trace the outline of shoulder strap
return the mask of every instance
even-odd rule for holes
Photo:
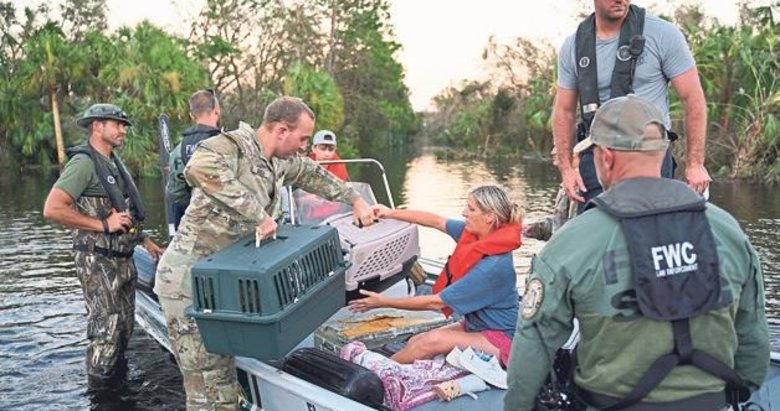
[[[575,50],[577,70],[577,86],[580,103],[581,115],[582,119],[589,127],[596,110],[600,104],[598,85],[598,74],[596,56],[596,36],[595,13],[592,13],[589,17],[582,21],[578,27],[575,39]]]
[[[596,54],[596,37],[595,12],[581,22],[578,27],[575,39],[575,50],[577,70],[577,84],[582,121],[589,127],[596,110],[601,104],[598,85],[598,74]],[[644,39],[642,35],[644,27],[645,10],[632,4],[621,30],[615,65],[612,75],[610,99],[631,93],[633,89],[633,76],[636,60],[644,48]]]
[[[140,194],[129,172],[118,155],[112,152],[112,157],[118,170],[120,175],[123,180],[126,191],[131,201],[134,218],[138,223],[145,221],[145,211],[141,199]]]
[[[254,144],[251,139],[251,137],[242,135],[241,129],[221,133],[237,146],[239,152],[239,156],[247,157],[251,166],[251,171],[254,175],[258,172],[259,166],[261,163],[261,154],[258,148]]]
[[[637,60],[644,50],[645,41],[643,36],[643,32],[645,20],[645,9],[632,5],[629,8],[628,15],[621,29],[617,54],[616,55],[615,67],[612,74],[610,98],[620,97],[629,94],[633,92],[633,78]]]
[[[89,156],[95,168],[96,173],[114,208],[119,211],[125,211],[127,208],[122,191],[118,187],[116,179],[100,156],[87,140],[85,144],[69,148],[66,153],[71,157],[80,154],[84,154]],[[134,219],[141,223],[145,218],[145,213],[138,190],[130,174],[119,157],[112,152],[111,157],[117,167],[119,173],[119,177],[122,178],[125,188],[133,206],[132,209]]]
[[[674,351],[658,358],[645,373],[634,388],[624,397],[612,405],[605,407],[603,411],[611,411],[626,408],[640,401],[656,387],[660,384],[663,379],[678,365],[692,365],[708,373],[721,379],[727,383],[727,391],[738,391],[742,397],[746,389],[743,381],[734,370],[721,361],[702,351],[693,348],[690,333],[689,319],[672,321],[674,341]],[[749,394],[749,390],[747,395],[738,399],[744,402]]]

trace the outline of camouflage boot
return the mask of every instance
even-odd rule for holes
[[[562,227],[567,221],[576,216],[577,207],[577,203],[570,200],[566,194],[564,189],[560,188],[556,196],[553,214],[553,231],[555,231]]]
[[[164,297],[159,297],[160,303],[165,315],[172,348],[181,372],[187,399],[187,411],[238,411],[240,407],[240,399],[243,398],[241,388],[237,381],[234,358],[215,354],[207,352],[194,319],[187,317],[184,312],[185,308],[191,304],[190,299],[172,299]]]

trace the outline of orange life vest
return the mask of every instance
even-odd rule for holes
[[[321,166],[330,172],[343,181],[349,181],[349,176],[347,171],[346,164],[342,163],[337,163],[333,164],[322,164]],[[316,161],[318,160],[316,154],[312,152],[309,155],[309,157]],[[333,158],[331,160],[335,161],[338,160],[342,160],[338,154],[334,154]]]
[[[485,256],[503,254],[519,248],[522,242],[522,229],[520,224],[505,224],[489,234],[482,239],[478,239],[476,235],[467,230],[463,231],[454,251],[448,260],[432,288],[433,293],[437,294],[447,287],[460,279]],[[442,312],[448,317],[454,312],[448,307],[443,307]]]

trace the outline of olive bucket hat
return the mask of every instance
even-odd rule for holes
[[[133,126],[127,115],[120,107],[112,104],[95,104],[90,106],[76,122],[80,127],[87,128],[92,121],[100,119],[111,119],[123,123],[127,126]]]

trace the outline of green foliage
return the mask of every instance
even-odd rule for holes
[[[462,142],[466,144],[466,149],[478,149],[481,137],[489,134],[482,131],[488,129],[486,125],[489,121],[489,115],[493,100],[493,96],[487,96],[486,98],[469,102],[466,110],[459,111],[454,117],[452,127],[447,130],[448,143],[453,143],[458,139],[462,139]]]
[[[729,177],[749,178],[767,181],[776,181],[780,179],[776,166],[780,149],[780,133],[777,126],[780,113],[780,92],[777,75],[780,64],[780,51],[777,44],[780,39],[780,27],[776,24],[771,7],[748,8],[743,4],[740,24],[736,26],[723,26],[718,23],[705,21],[697,7],[689,7],[678,12],[676,17],[688,38],[697,63],[702,84],[708,103],[708,115],[710,122],[708,137],[708,161],[717,166],[727,166]],[[673,118],[682,118],[680,104],[674,104]]]
[[[147,22],[143,22],[133,29],[121,28],[113,38],[117,52],[124,57],[120,59],[108,60],[98,76],[102,84],[110,85],[108,99],[123,108],[134,121],[134,126],[122,150],[123,157],[126,163],[135,170],[145,174],[153,172],[157,166],[157,140],[156,119],[163,111],[181,122],[189,122],[187,101],[192,90],[207,87],[209,83],[204,69],[199,64],[193,63],[185,53],[183,42]]]
[[[286,9],[280,0],[208,0],[197,18],[192,22],[188,45],[189,54],[206,67],[213,88],[220,91],[222,123],[229,128],[236,127],[240,120],[256,125],[260,123],[265,105],[281,92],[280,82],[286,68],[286,49],[279,44]]]
[[[547,44],[537,44],[524,39],[516,39],[512,44],[499,44],[491,37],[483,55],[490,77],[489,82],[464,82],[462,88],[446,90],[434,99],[438,110],[427,123],[426,134],[433,136],[434,142],[467,150],[484,156],[498,154],[518,154],[526,150],[539,151],[549,150],[551,138],[549,138],[551,109],[554,96],[553,78],[554,50]]]
[[[314,112],[316,117],[316,129],[341,130],[344,122],[344,101],[334,79],[327,73],[315,71],[313,68],[302,63],[298,63],[289,70],[283,81],[283,90],[284,94],[298,97],[304,100]],[[342,158],[357,157],[357,151],[352,140],[343,135],[339,135],[339,153]]]
[[[59,27],[51,21],[40,22],[40,15],[45,9],[34,10],[24,9],[25,20],[21,22],[16,19],[16,11],[11,3],[2,4],[3,25],[2,23],[4,44],[2,48],[2,76],[4,80],[0,86],[0,130],[3,134],[4,145],[13,150],[22,158],[44,165],[51,163],[54,158],[53,124],[49,110],[50,96],[58,91],[66,78],[78,76],[80,71],[79,54],[75,51],[69,49]],[[74,64],[66,66],[68,60],[72,60]]]
[[[342,134],[360,147],[373,146],[373,148],[408,142],[418,128],[418,124],[408,97],[408,90],[404,83],[403,67],[396,60],[394,56],[401,46],[392,40],[393,34],[389,22],[389,3],[385,0],[345,0],[337,2],[324,2],[331,15],[329,49],[325,68],[333,75],[344,97],[345,111],[345,124]]]
[[[68,37],[61,29],[60,23],[48,19],[45,9],[24,11],[25,21],[18,21],[12,3],[0,3],[0,30],[5,41],[0,50],[0,74],[5,81],[0,82],[0,141],[25,163],[48,167],[55,160],[54,119],[51,109],[51,98],[58,100],[67,145],[76,144],[84,139],[85,133],[75,125],[75,119],[88,106],[97,102],[111,102],[124,108],[134,122],[122,154],[128,165],[137,173],[149,173],[156,169],[156,119],[160,112],[167,112],[180,122],[187,121],[187,98],[191,91],[208,85],[206,71],[188,57],[182,41],[145,22],[133,29],[124,28],[109,36],[98,30],[85,30],[88,18],[70,24],[74,37]],[[68,2],[101,8],[101,1],[79,1]]]
[[[74,121],[81,111],[95,102],[110,102],[122,106],[135,123],[120,153],[134,172],[148,174],[156,169],[156,117],[164,111],[173,118],[172,130],[181,130],[189,121],[186,104],[188,96],[197,89],[209,87],[219,90],[224,126],[234,128],[240,119],[259,126],[266,105],[277,96],[286,93],[302,96],[317,112],[318,128],[329,127],[339,135],[341,155],[356,155],[355,147],[381,148],[405,144],[418,129],[418,120],[411,108],[402,68],[395,55],[401,46],[393,39],[388,0],[315,0],[311,2],[275,0],[208,0],[192,24],[188,40],[179,39],[146,22],[108,32],[105,22],[108,11],[105,0],[64,0],[55,17],[45,8],[18,10],[13,2],[0,2],[0,150],[18,157],[23,164],[44,166],[54,161],[52,101],[58,103],[66,145],[74,145],[85,137]]]
[[[490,83],[471,82],[464,84],[461,90],[449,88],[433,99],[439,112],[428,120],[428,133],[433,139],[434,144],[465,149],[472,153],[486,151],[492,129],[495,122],[491,117],[495,111],[501,111],[502,105],[507,108],[506,103],[502,103],[502,98],[496,98],[491,95]]]
[[[284,79],[283,88],[284,94],[298,97],[304,100],[314,112],[316,116],[316,125],[318,129],[340,130],[344,120],[344,101],[336,84],[332,77],[326,73],[318,72],[303,64],[299,63],[293,66],[288,72]]]
[[[387,0],[317,0],[310,2],[270,0],[210,0],[194,24],[188,49],[206,64],[216,85],[223,93],[223,123],[232,126],[240,120],[259,125],[265,106],[278,94],[293,94],[301,97],[317,111],[317,128],[330,127],[340,138],[340,154],[350,147],[394,145],[408,141],[418,126],[408,98],[408,91],[403,83],[403,69],[393,56],[400,46],[392,40]],[[330,87],[326,78],[334,80],[335,90],[326,92]]]
[[[674,14],[673,20],[686,35],[695,58],[708,105],[708,121],[707,166],[717,175],[766,181],[780,181],[778,162],[780,150],[780,93],[778,82],[780,25],[776,24],[776,11],[780,6],[778,0],[771,6],[749,8],[743,0],[740,24],[725,26],[706,17],[698,5],[682,5]],[[518,152],[528,150],[544,153],[551,148],[551,115],[555,91],[555,54],[552,47],[520,38],[508,44],[500,44],[491,38],[483,55],[491,79],[486,82],[465,81],[460,89],[447,89],[435,98],[437,112],[428,116],[424,133],[432,137],[434,142],[472,152]],[[671,102],[671,114],[675,129],[682,129],[682,107],[673,94]]]

